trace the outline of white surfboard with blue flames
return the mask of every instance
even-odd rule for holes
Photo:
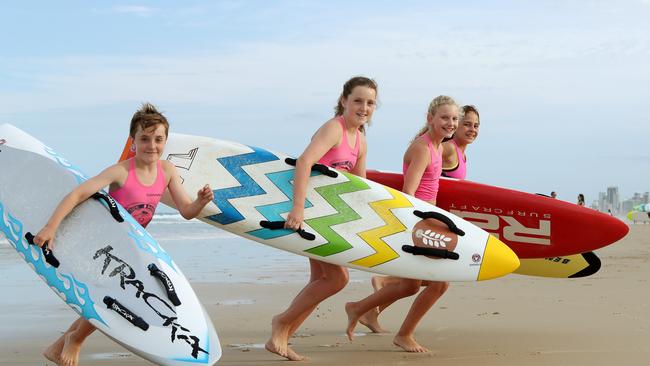
[[[182,272],[170,257],[147,232],[121,207],[108,199],[98,200],[90,199],[78,206],[62,223],[55,238],[55,249],[49,252],[29,243],[29,234],[34,234],[42,228],[60,200],[86,178],[79,169],[53,150],[14,126],[3,124],[0,128],[0,231],[25,261],[67,304],[101,331],[131,351],[154,363],[162,365],[214,365],[221,356],[221,348],[217,334],[208,316]]]

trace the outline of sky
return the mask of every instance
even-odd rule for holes
[[[169,118],[171,131],[230,140],[299,156],[318,127],[330,118],[344,82],[354,75],[373,77],[379,84],[379,104],[368,132],[368,169],[401,170],[401,159],[409,141],[424,123],[428,104],[438,94],[450,95],[461,104],[475,104],[482,113],[479,138],[467,149],[469,180],[530,192],[547,193],[555,189],[560,199],[574,202],[579,192],[585,194],[588,205],[609,185],[618,185],[622,198],[650,190],[650,120],[648,109],[650,93],[650,0],[602,1],[280,1],[0,1],[0,123],[11,123],[40,139],[93,176],[116,161],[123,147],[132,115],[145,100],[154,104]]]

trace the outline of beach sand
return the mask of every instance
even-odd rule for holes
[[[433,351],[427,354],[409,354],[392,345],[393,334],[375,335],[359,324],[354,342],[349,343],[344,333],[347,318],[343,309],[345,302],[356,300],[370,293],[371,285],[365,280],[351,282],[342,292],[322,303],[291,341],[293,349],[312,358],[302,364],[317,365],[584,365],[646,365],[650,356],[650,262],[650,225],[632,225],[630,233],[621,242],[598,251],[604,266],[596,275],[581,279],[550,279],[513,275],[481,283],[452,283],[447,293],[433,308],[419,326],[416,335],[419,342]],[[223,349],[222,365],[270,365],[283,363],[283,359],[264,350],[263,346],[270,333],[270,321],[273,314],[283,311],[304,283],[197,283],[194,287],[211,316],[220,336]],[[48,365],[40,352],[60,334],[76,316],[51,293],[46,302],[50,307],[7,305],[9,312],[14,312],[10,322],[3,325],[4,340],[0,344],[0,365]],[[80,358],[80,365],[149,365],[147,361],[135,356],[100,333],[89,338]],[[380,320],[385,329],[397,330],[412,300],[406,298],[388,309]]]

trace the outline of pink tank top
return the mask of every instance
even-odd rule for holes
[[[131,214],[138,222],[141,226],[146,227],[153,217],[156,208],[166,188],[166,181],[164,171],[162,167],[161,161],[157,161],[157,174],[155,182],[151,186],[146,186],[141,183],[138,178],[135,169],[135,159],[131,158],[129,164],[128,176],[123,186],[108,193]]]
[[[428,145],[428,149],[431,157],[431,163],[426,167],[414,196],[425,201],[435,201],[437,196],[439,185],[439,180],[442,170],[442,147],[438,153],[436,153],[433,147],[433,143],[428,135],[425,134],[420,137],[426,140]],[[403,173],[406,174],[408,166],[405,162],[403,165]]]
[[[453,139],[452,140],[457,156],[458,161],[458,165],[454,168],[449,170],[443,170],[442,175],[446,177],[461,179],[461,180],[466,178],[466,158],[461,150]]]
[[[331,149],[317,162],[333,168],[349,172],[353,169],[357,162],[359,151],[360,130],[356,130],[356,136],[354,149],[350,147],[347,140],[345,123],[342,115],[335,118],[341,126],[342,130],[342,137],[339,146]]]

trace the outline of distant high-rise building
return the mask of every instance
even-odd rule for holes
[[[650,203],[650,192],[645,192],[643,195],[643,199],[642,197],[643,202],[641,203]]]
[[[605,192],[599,192],[598,205],[598,210],[602,212],[607,212],[607,206],[606,208],[607,202],[607,196]]]
[[[608,209],[612,211],[610,212],[615,215],[619,214],[620,204],[620,200],[618,192],[618,187],[616,186],[611,186],[607,188],[607,201]]]

